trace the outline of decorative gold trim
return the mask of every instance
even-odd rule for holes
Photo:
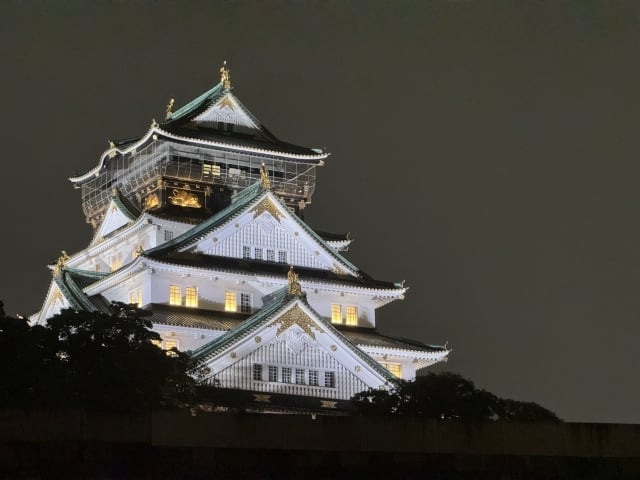
[[[362,371],[361,370],[361,367],[358,365],[355,366],[355,371],[358,372]]]
[[[272,325],[279,324],[279,327],[275,335],[279,335],[295,324],[298,326],[315,341],[316,337],[314,329],[321,333],[325,332],[303,311],[298,304],[296,304],[282,315],[271,323],[270,326]]]
[[[201,208],[201,204],[196,194],[188,192],[184,190],[173,189],[173,195],[168,197],[170,203],[177,206],[193,208]]]
[[[235,105],[231,99],[228,95],[226,95],[218,102],[217,106],[221,108],[225,107],[225,106],[232,110],[235,110]]]
[[[335,409],[337,405],[337,401],[321,400],[320,401],[320,407],[323,408]]]
[[[255,338],[255,342],[257,343],[261,343],[262,342],[262,338],[260,336],[256,336]]]
[[[298,274],[294,272],[292,264],[288,272],[288,290],[290,295],[300,296],[302,293],[301,285],[298,281]]]
[[[334,344],[330,346],[331,351],[335,351],[334,352],[337,350],[337,346]]]
[[[267,212],[277,221],[280,222],[280,218],[284,218],[284,216],[278,208],[273,202],[270,198],[265,198],[257,205],[252,210],[254,219],[261,215],[262,213]]]
[[[255,394],[254,392],[253,397],[254,395],[254,401],[259,402],[266,403],[270,403],[270,399],[271,395],[261,394]]]
[[[158,196],[155,192],[145,197],[144,202],[144,210],[146,210],[154,208],[160,205],[160,201]]]
[[[58,258],[55,264],[53,271],[53,275],[58,277],[61,273],[62,269],[70,258],[66,251],[62,250],[61,254]]]

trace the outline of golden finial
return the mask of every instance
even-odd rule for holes
[[[230,75],[230,70],[226,67],[227,63],[226,59],[223,63],[223,65],[220,69],[221,77],[221,82],[226,90],[231,88]]]
[[[115,148],[115,144],[112,140],[108,140],[109,146],[110,150],[111,149]]]
[[[116,149],[115,148],[115,143],[112,141],[110,140],[108,141],[109,145],[109,149],[113,151],[110,151],[109,154],[109,158],[113,158],[116,156],[116,152],[112,150]]]
[[[170,98],[170,99],[165,111],[165,118],[169,118],[172,114],[172,109],[175,101],[174,98]]]
[[[62,250],[60,256],[55,263],[53,271],[53,275],[56,276],[60,275],[63,267],[64,267],[69,258],[70,258],[66,251]]]
[[[158,127],[158,123],[156,121],[154,117],[152,120],[151,127],[154,128]]]
[[[270,181],[267,169],[266,169],[264,162],[261,166],[260,171],[260,178],[262,185],[265,189],[270,189],[271,187]]]
[[[294,272],[292,264],[288,272],[288,291],[290,295],[300,296],[302,293],[301,285],[298,281],[298,274]]]

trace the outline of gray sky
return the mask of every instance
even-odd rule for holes
[[[142,135],[153,118],[161,118],[169,96],[180,106],[218,82],[221,61],[228,59],[236,96],[280,139],[311,147],[325,147],[333,154],[319,172],[315,201],[307,210],[307,221],[318,229],[351,233],[356,239],[347,256],[370,275],[383,280],[405,280],[410,287],[407,298],[377,311],[380,331],[453,346],[450,362],[436,369],[456,371],[498,395],[541,403],[568,421],[640,422],[640,384],[635,365],[639,337],[640,237],[638,167],[640,8],[636,2],[519,2],[417,1],[318,2],[18,1],[0,3],[0,82],[3,94],[0,140],[3,144],[0,215],[4,231],[0,294],[9,313],[38,311],[51,278],[46,266],[64,249],[71,253],[86,247],[92,233],[81,212],[80,195],[66,179],[74,172],[93,168],[109,140]]]

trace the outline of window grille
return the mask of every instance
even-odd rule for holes
[[[388,370],[388,371],[394,375],[399,378],[402,378],[402,371],[401,366],[400,364],[380,362],[382,366]]]
[[[243,313],[251,313],[251,295],[248,293],[241,293],[240,296],[240,311]]]
[[[251,257],[251,248],[248,246],[243,246],[243,259],[250,259]]]
[[[271,262],[275,262],[275,251],[273,250],[267,249],[267,261]]]
[[[357,326],[358,324],[358,313],[357,306],[347,306],[346,309],[346,325]]]
[[[174,285],[170,285],[169,290],[169,304],[172,305],[181,305],[182,303],[181,292],[181,287],[179,286]]]
[[[318,371],[314,370],[309,370],[308,374],[309,380],[309,385],[313,386],[317,386],[319,385],[318,378]]]
[[[285,251],[279,251],[278,254],[278,262],[281,263],[287,263],[287,252]]]
[[[253,380],[256,380],[261,381],[262,379],[262,365],[260,364],[253,364]]]
[[[305,370],[303,369],[295,369],[295,383],[298,384],[305,384]]]
[[[197,287],[187,287],[185,290],[185,303],[187,307],[192,307],[197,308],[198,306],[198,296]]]
[[[236,293],[232,291],[225,291],[225,311],[234,312],[238,311],[237,310],[237,306]]]
[[[164,233],[164,239],[165,241],[169,241],[173,239],[173,232],[171,231],[165,230]]]
[[[292,383],[292,369],[289,367],[283,367],[282,370],[282,382],[285,383]]]
[[[270,365],[268,368],[268,374],[269,382],[277,382],[278,376],[278,370],[277,366]]]
[[[340,304],[332,304],[331,307],[331,319],[332,323],[342,324],[342,308]]]
[[[254,250],[254,258],[260,260],[262,260],[263,256],[263,252],[262,248],[260,248],[256,247]]]
[[[335,372],[331,371],[326,371],[324,375],[325,377],[324,382],[324,386],[328,388],[335,388],[336,384],[336,381]]]

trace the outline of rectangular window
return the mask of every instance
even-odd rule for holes
[[[318,379],[318,371],[314,370],[309,370],[308,374],[309,380],[309,385],[315,386],[319,386]]]
[[[282,382],[285,383],[292,383],[292,369],[289,367],[283,367],[282,370]]]
[[[273,250],[267,249],[267,253],[266,251],[267,257],[267,261],[271,262],[275,262],[275,251]]]
[[[171,231],[165,230],[164,233],[164,239],[165,241],[169,241],[173,239],[173,232]]]
[[[251,295],[247,293],[241,293],[240,296],[240,311],[243,313],[251,313]]]
[[[119,254],[112,255],[109,260],[110,270],[112,272],[122,267],[122,254],[118,253]]]
[[[253,364],[253,380],[261,381],[262,379],[262,365],[260,364]]]
[[[341,324],[342,322],[342,309],[341,305],[337,304],[331,304],[331,322],[334,323]]]
[[[205,163],[203,166],[203,175],[206,176],[220,176],[220,166],[218,165]]]
[[[154,339],[150,341],[152,342],[151,343],[159,348],[162,348],[162,342],[163,341]]]
[[[326,371],[324,374],[324,386],[328,388],[335,388],[336,384],[335,372],[330,371]]]
[[[305,370],[303,369],[295,369],[295,383],[298,384],[304,384],[305,382]]]
[[[188,307],[192,307],[197,308],[198,306],[198,294],[197,287],[187,287],[185,290],[185,305]]]
[[[358,324],[358,313],[357,306],[347,306],[346,309],[346,325],[357,326]]]
[[[387,363],[382,363],[381,361],[381,365],[394,375],[399,378],[402,378],[401,364]]]
[[[139,288],[130,292],[129,293],[129,304],[133,304],[137,306],[137,307],[141,307],[142,305],[142,290],[143,289]]]
[[[250,259],[251,257],[251,248],[248,246],[243,246],[243,259]]]
[[[167,350],[167,355],[170,356],[177,356],[176,352],[170,351],[175,348],[177,351],[178,347],[178,343],[177,340],[166,340],[164,343],[164,349]]]
[[[169,304],[172,305],[182,305],[181,288],[182,287],[174,285],[170,285],[169,290]]]
[[[232,312],[236,312],[237,310],[237,306],[236,293],[232,291],[225,291],[225,311]]]
[[[278,254],[278,262],[281,263],[287,263],[287,252],[285,251],[279,251]]]
[[[278,376],[278,370],[277,366],[270,365],[269,367],[268,365],[268,374],[269,382],[277,382]]]
[[[254,250],[254,258],[260,260],[262,260],[263,256],[263,252],[262,248],[260,248],[256,247]]]

